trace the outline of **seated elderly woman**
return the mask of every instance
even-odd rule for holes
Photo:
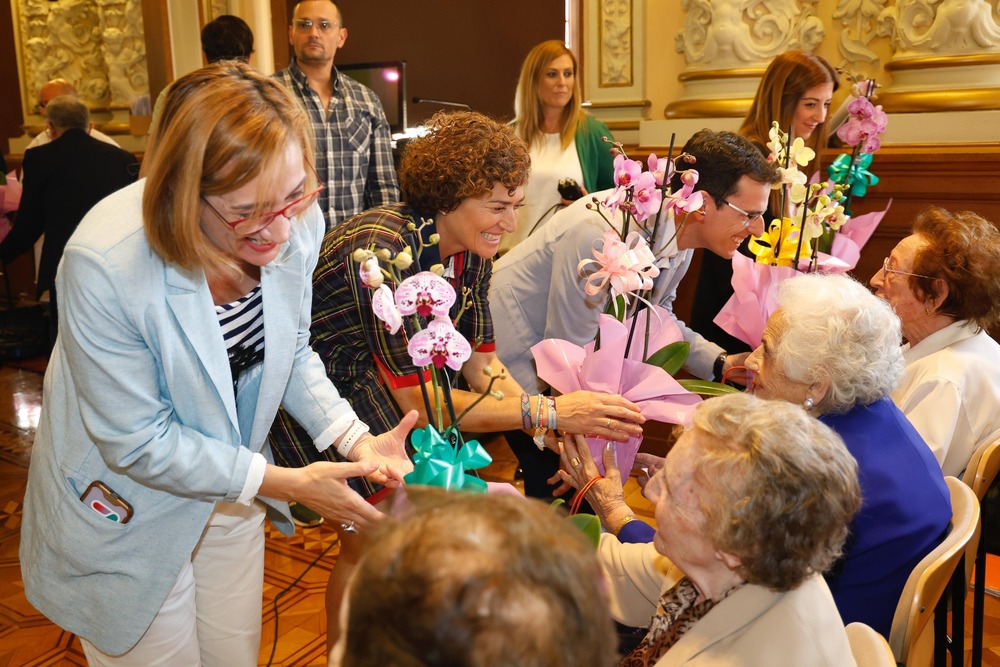
[[[950,497],[939,466],[924,441],[888,396],[903,375],[900,323],[888,304],[871,294],[863,285],[845,276],[808,274],[785,281],[778,287],[777,309],[769,319],[760,345],[747,360],[748,369],[756,374],[750,386],[755,395],[798,403],[838,433],[858,463],[864,505],[853,522],[842,560],[826,576],[845,624],[860,620],[888,637],[894,611],[907,578],[915,565],[939,543],[951,519]]]
[[[933,452],[946,475],[960,476],[977,447],[1000,437],[1000,346],[985,330],[1000,323],[1000,229],[973,212],[952,213],[940,208],[930,208],[917,215],[912,234],[901,241],[870,281],[878,295],[893,305],[902,322],[902,333],[907,342],[902,351],[906,366],[902,382],[892,393],[892,399],[913,424]]]
[[[403,511],[400,522],[386,521],[369,543],[351,581],[341,612],[341,638],[331,653],[330,665],[418,667],[444,666],[491,667],[605,667],[615,662],[615,635],[593,546],[578,530],[544,503],[519,497],[449,493],[436,488],[410,488],[406,497],[413,505]]]
[[[855,665],[840,616],[821,574],[839,554],[851,521],[861,504],[856,464],[838,435],[798,407],[784,402],[767,401],[745,394],[732,394],[700,403],[694,415],[694,426],[683,434],[666,457],[666,465],[652,477],[644,492],[656,505],[657,532],[653,544],[623,544],[611,534],[602,535],[598,556],[609,578],[613,614],[620,622],[651,627],[640,644],[620,665],[711,665],[751,663],[773,667],[811,665],[841,666]]]

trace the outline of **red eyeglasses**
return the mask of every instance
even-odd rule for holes
[[[202,194],[201,198],[204,202],[215,214],[218,218],[233,230],[246,235],[252,235],[268,227],[278,216],[282,216],[290,220],[305,212],[318,198],[324,188],[321,184],[316,190],[306,194],[288,204],[280,210],[260,213],[233,221],[227,220]]]

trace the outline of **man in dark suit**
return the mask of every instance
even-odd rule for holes
[[[45,238],[38,273],[36,297],[48,290],[50,294],[50,342],[54,342],[57,324],[56,294],[54,289],[56,270],[68,240],[86,213],[101,199],[136,180],[138,173],[138,162],[131,153],[93,138],[88,134],[91,126],[88,108],[73,96],[59,96],[50,101],[46,107],[47,126],[53,140],[49,143],[26,151],[22,165],[23,193],[12,231],[0,246],[0,255],[6,263],[27,250],[44,234]]]

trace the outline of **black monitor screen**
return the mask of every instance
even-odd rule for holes
[[[406,128],[406,80],[405,61],[337,65],[337,69],[374,91],[381,101],[392,133],[403,132]]]

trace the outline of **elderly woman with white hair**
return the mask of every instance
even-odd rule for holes
[[[843,557],[826,576],[844,623],[863,621],[887,637],[896,605],[912,567],[939,543],[951,518],[950,498],[940,468],[926,443],[888,396],[903,376],[904,363],[900,347],[900,321],[888,304],[871,294],[863,285],[845,276],[808,274],[784,282],[778,289],[778,307],[768,320],[760,345],[745,362],[755,376],[750,386],[755,395],[797,403],[838,433],[858,463],[864,505],[853,521]]]
[[[695,412],[693,426],[682,435],[667,456],[665,466],[651,478],[644,492],[656,505],[657,532],[652,544],[624,544],[610,533],[602,536],[597,555],[608,577],[613,615],[621,622],[650,627],[640,645],[620,662],[621,667],[654,665],[658,667],[752,664],[774,667],[842,667],[854,665],[843,624],[822,573],[839,557],[851,521],[861,504],[857,465],[839,436],[797,406],[781,401],[767,401],[744,394],[732,394],[702,402]]]

